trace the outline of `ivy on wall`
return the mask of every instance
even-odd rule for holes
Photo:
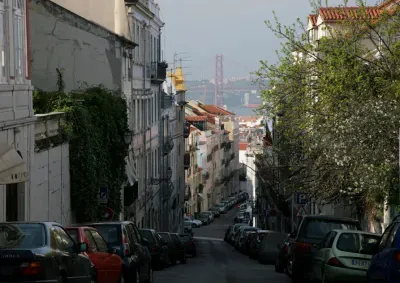
[[[111,207],[115,212],[114,216],[116,219],[121,211],[121,186],[126,181],[125,166],[125,158],[127,154],[127,147],[125,143],[124,136],[127,130],[127,108],[125,100],[117,92],[107,89],[102,86],[91,87],[67,93],[63,92],[64,86],[60,74],[58,86],[60,90],[52,92],[38,90],[34,92],[34,106],[36,114],[58,111],[66,112],[66,121],[63,127],[63,138],[70,143],[70,152],[71,204],[78,222],[87,222],[100,220],[105,207]],[[99,188],[108,185],[108,204],[98,204],[98,198]]]

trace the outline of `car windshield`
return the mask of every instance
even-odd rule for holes
[[[70,229],[66,229],[66,230],[71,237],[74,241],[76,243],[80,242],[78,240],[78,229],[72,228],[68,228]]]
[[[224,207],[224,204],[220,203],[221,204],[217,204],[216,207]]]
[[[168,242],[170,242],[170,239],[168,234],[164,233],[159,233],[159,234],[162,238],[163,239]]]
[[[114,246],[115,245],[119,245],[121,241],[120,231],[118,231],[118,226],[114,225],[94,225],[93,227],[97,229],[97,230],[107,243]]]
[[[361,254],[372,255],[374,254],[375,248],[378,243],[380,239],[380,235],[376,235],[357,233],[342,233],[339,237],[338,242],[337,240],[336,248],[341,251],[353,253],[357,253]]]
[[[186,242],[191,240],[190,236],[188,235],[180,235],[180,238],[184,241]]]
[[[184,221],[184,225],[187,226],[191,226],[192,224],[192,223],[188,221]]]
[[[0,250],[5,248],[9,249],[16,248],[21,249],[19,248],[29,249],[41,247],[45,245],[45,228],[43,224],[36,224],[28,223],[24,224],[20,223],[16,224],[6,223],[0,223]]]
[[[147,230],[140,230],[140,233],[142,237],[147,239],[150,244],[155,244],[155,240],[153,235],[151,231]]]
[[[208,217],[208,213],[204,212],[202,212],[202,214],[201,212],[199,216],[202,217]]]
[[[324,219],[311,219],[306,225],[305,229],[303,233],[301,233],[303,237],[309,238],[320,239],[322,240],[327,233],[331,231],[336,229],[353,230],[358,230],[356,224],[351,222],[345,222],[331,221]]]

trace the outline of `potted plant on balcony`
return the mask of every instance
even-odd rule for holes
[[[159,66],[160,68],[167,69],[168,68],[168,64],[165,60],[161,62],[160,61]]]

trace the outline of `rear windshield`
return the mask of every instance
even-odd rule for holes
[[[168,234],[163,233],[159,233],[159,234],[165,241],[170,242],[170,239]]]
[[[66,230],[71,237],[74,241],[76,243],[80,242],[78,240],[78,229],[66,229]]]
[[[306,226],[302,231],[300,236],[306,238],[323,239],[326,234],[331,231],[336,229],[349,230],[358,230],[358,226],[354,223],[344,222],[331,221],[324,219],[311,219],[307,221]]]
[[[353,253],[363,254],[370,255],[374,255],[375,246],[377,245],[380,239],[380,236],[376,235],[363,234],[359,233],[342,233],[339,237],[338,242],[337,240],[336,248],[341,251]]]
[[[243,226],[244,225],[235,225],[233,228],[233,232],[236,232],[239,228]]]
[[[191,239],[192,238],[188,235],[180,235],[180,238],[184,241],[190,241]]]
[[[2,223],[0,226],[0,249],[5,248],[20,248],[29,249],[41,247],[45,245],[45,228],[43,224],[32,224],[28,223],[22,224],[12,224]]]
[[[140,230],[140,233],[142,237],[147,239],[150,244],[154,244],[155,242],[155,240],[152,233],[150,231],[146,230]]]
[[[96,228],[98,231],[108,244],[113,245],[120,245],[120,244],[122,240],[121,234],[120,227],[116,225],[93,225],[92,227]]]

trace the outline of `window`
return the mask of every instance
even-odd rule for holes
[[[5,11],[4,0],[0,0],[0,53],[1,51],[0,58],[0,82],[5,82],[6,80],[7,75],[6,70],[6,37],[6,26],[7,28],[6,21],[6,15]]]
[[[74,250],[75,244],[74,242],[67,232],[62,228],[58,226],[55,226],[51,228],[51,238],[55,241],[55,245],[58,250],[63,251],[70,252]]]
[[[97,247],[99,251],[100,252],[108,253],[108,248],[107,244],[100,234],[96,231],[92,230],[90,232],[93,237]]]
[[[89,248],[90,248],[92,252],[98,252],[98,249],[95,241],[92,235],[89,230],[85,230],[85,235],[89,243],[88,242]]]
[[[23,15],[23,11],[22,0],[14,0],[13,10],[14,18],[13,24],[14,32],[14,45],[15,71],[15,75],[16,79],[21,79],[23,76],[23,70],[24,66],[23,61],[24,56],[23,51],[24,40]]]
[[[386,229],[384,233],[381,238],[378,248],[379,253],[380,252],[384,250],[386,246],[386,243],[390,234],[391,229],[392,231],[393,225],[392,225],[387,228]]]

